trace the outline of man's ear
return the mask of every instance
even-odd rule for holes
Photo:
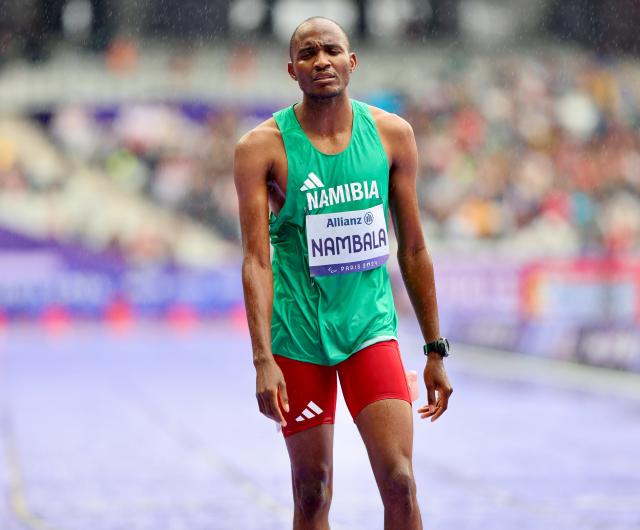
[[[293,80],[297,80],[293,66],[292,62],[289,62],[287,66],[288,72],[290,76]]]
[[[357,68],[357,64],[358,62],[356,54],[352,52],[351,54],[350,52],[350,58],[351,72],[352,72]]]

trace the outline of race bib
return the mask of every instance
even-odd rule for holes
[[[389,254],[388,233],[382,204],[362,210],[328,214],[306,215],[306,224],[309,267],[311,276],[331,275],[370,270],[381,266],[388,260]]]

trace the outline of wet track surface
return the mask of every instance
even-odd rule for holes
[[[291,507],[288,461],[284,444],[273,424],[258,414],[254,396],[254,379],[246,330],[227,321],[178,330],[155,324],[140,324],[123,333],[87,324],[54,335],[34,326],[0,330],[0,528],[4,530],[143,530],[278,529],[290,527]],[[608,375],[596,390],[585,378],[566,384],[530,364],[510,366],[503,358],[461,349],[446,362],[455,390],[448,413],[436,423],[416,422],[414,465],[426,529],[607,529],[640,529],[640,399],[617,389],[617,375]],[[334,496],[331,520],[333,529],[382,529],[382,507],[360,438],[340,398],[336,426]],[[400,338],[406,368],[420,369],[423,362],[418,336],[407,330]]]

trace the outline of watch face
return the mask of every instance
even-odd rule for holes
[[[449,346],[449,341],[445,338],[440,338],[437,342],[436,347],[439,354],[443,356],[443,357],[448,356],[450,347]]]

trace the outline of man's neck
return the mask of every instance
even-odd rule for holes
[[[305,131],[317,134],[323,136],[331,136],[347,130],[351,130],[352,124],[352,111],[351,102],[346,91],[333,98],[321,99],[312,98],[304,96],[301,104],[297,106],[295,110],[298,120]]]

